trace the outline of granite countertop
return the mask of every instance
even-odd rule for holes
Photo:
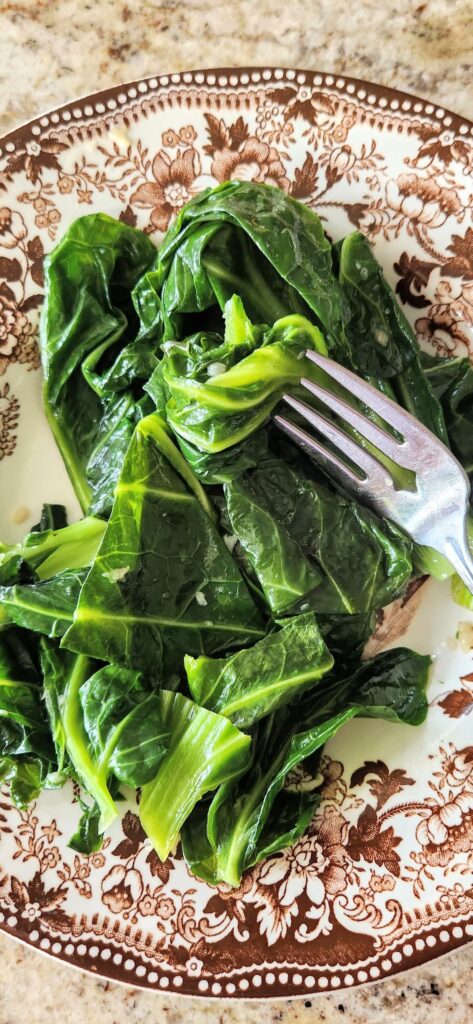
[[[316,5],[310,0],[259,0],[220,0],[219,4],[201,0],[82,0],[21,0],[0,2],[0,133],[64,101],[116,83],[165,72],[197,67],[262,64],[303,67],[354,75],[417,93],[473,119],[473,8],[470,0],[397,0],[396,6],[386,0],[319,0]],[[344,1020],[344,1024],[399,1024],[407,1019],[412,1024],[467,1024],[473,1017],[473,946],[389,981],[353,991],[298,1002],[230,1003],[170,998],[127,988],[76,972],[0,935],[0,1024],[49,1024],[60,1019],[65,1024],[142,1024],[183,1024],[188,1021],[233,1024],[314,1024]]]
[[[353,75],[427,96],[465,116],[472,115],[473,95],[472,66],[473,6],[470,0],[360,0],[320,0],[315,4],[308,0],[218,0],[99,0],[17,0],[0,2],[0,129],[4,131],[36,114],[70,99],[118,83],[171,71],[211,66],[262,64],[302,67]]]

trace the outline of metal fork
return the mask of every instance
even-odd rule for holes
[[[276,424],[326,470],[344,489],[381,516],[389,518],[408,534],[416,543],[430,547],[446,556],[469,591],[473,593],[473,560],[469,547],[466,528],[470,489],[468,477],[449,449],[415,418],[375,388],[338,363],[313,351],[307,351],[306,355],[316,366],[379,417],[400,436],[398,440],[345,400],[323,386],[303,377],[301,386],[361,435],[361,444],[330,419],[298,398],[287,394],[283,395],[284,401],[336,448],[342,458],[297,425],[279,414],[274,417]],[[364,438],[397,465],[415,474],[415,490],[397,486],[388,468],[373,453],[362,446]]]

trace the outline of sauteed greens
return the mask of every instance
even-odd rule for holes
[[[123,785],[140,790],[140,820],[160,858],[175,850],[179,837],[190,868],[203,879],[237,886],[245,869],[296,840],[308,826],[321,795],[318,767],[323,744],[356,715],[417,726],[425,719],[430,659],[402,647],[361,659],[378,611],[404,594],[420,567],[443,577],[452,571],[434,552],[420,551],[394,526],[344,495],[272,426],[272,414],[285,391],[298,391],[301,376],[321,377],[306,355],[307,348],[330,354],[404,405],[453,449],[471,475],[473,467],[473,374],[466,360],[445,361],[421,355],[412,330],[389,287],[366,239],[358,231],[332,246],[316,214],[276,188],[248,182],[228,182],[190,200],[157,248],[148,235],[100,213],[78,219],[45,261],[46,296],[40,325],[45,410],[85,517],[68,526],[62,508],[47,505],[38,524],[19,545],[0,545],[0,775],[19,807],[69,779],[80,784],[83,814],[70,845],[86,854],[100,846],[103,833],[119,812]],[[294,769],[310,782],[294,785]]]

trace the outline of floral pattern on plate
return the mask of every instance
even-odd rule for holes
[[[384,725],[374,730],[364,722],[351,723],[327,748],[322,764],[322,803],[307,834],[293,848],[254,867],[236,890],[206,885],[189,875],[178,849],[161,865],[140,827],[133,795],[100,852],[84,858],[66,846],[79,814],[75,788],[47,794],[25,812],[13,808],[5,795],[0,798],[0,925],[11,934],[73,964],[129,983],[196,994],[255,997],[299,994],[347,987],[394,973],[468,941],[473,936],[473,753],[468,719],[473,706],[471,617],[450,602],[448,586],[429,582],[384,615],[372,647],[403,642],[436,655],[428,723],[419,730]],[[20,536],[44,499],[65,500],[73,511],[70,487],[41,412],[37,334],[44,256],[76,216],[102,209],[159,238],[188,199],[205,187],[234,177],[273,184],[316,209],[334,239],[357,227],[367,233],[424,347],[440,355],[473,353],[473,242],[472,209],[473,127],[432,104],[367,83],[288,69],[188,72],[112,89],[49,113],[0,140],[0,467],[2,494],[15,496],[0,509],[2,536]],[[293,786],[315,785],[301,770],[290,780]]]

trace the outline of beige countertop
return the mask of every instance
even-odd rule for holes
[[[147,0],[23,0],[0,2],[0,133],[64,101],[119,82],[186,68],[260,64],[297,66],[354,75],[414,92],[473,119],[473,0],[357,0],[258,0]],[[167,1024],[234,1022],[245,1024],[311,1024],[341,1022],[348,1024],[445,1024],[465,1024],[473,1019],[473,946],[385,983],[313,1000],[256,1004],[170,998],[115,985],[71,970],[0,935],[0,1024],[85,1024]]]

